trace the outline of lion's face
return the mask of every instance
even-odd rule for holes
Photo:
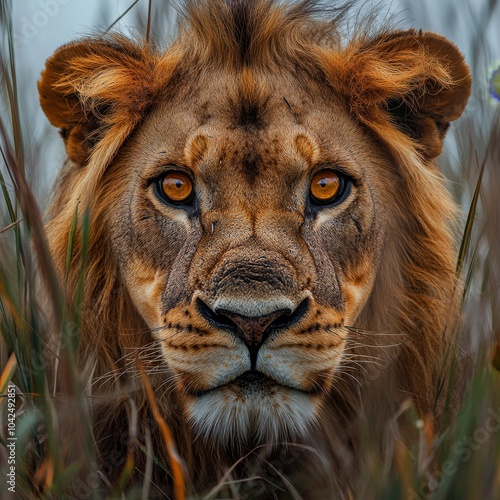
[[[91,212],[91,226],[81,342],[81,364],[95,362],[97,376],[108,377],[131,355],[146,348],[149,374],[169,396],[172,385],[188,428],[221,442],[269,442],[298,438],[318,422],[323,436],[334,433],[324,429],[340,414],[345,426],[353,401],[367,396],[357,389],[364,363],[376,363],[381,356],[376,333],[395,335],[401,348],[386,378],[393,394],[384,394],[392,409],[410,394],[421,409],[433,408],[456,298],[455,252],[449,224],[455,210],[435,163],[449,123],[461,115],[470,91],[470,74],[458,49],[440,35],[411,30],[357,35],[343,46],[334,25],[314,18],[314,1],[287,5],[273,1],[237,2],[186,2],[187,15],[178,39],[163,53],[118,36],[91,38],[61,48],[49,59],[39,84],[41,104],[53,124],[61,128],[69,160],[59,185],[47,226],[49,243],[61,276],[65,276],[70,228],[80,199]],[[71,299],[79,281],[81,242],[75,241],[67,288]],[[166,403],[162,409],[167,418],[176,412]]]
[[[112,210],[112,241],[129,294],[161,346],[164,361],[174,373],[189,417],[199,431],[225,437],[236,434],[243,438],[276,439],[303,432],[313,421],[345,355],[345,339],[369,296],[381,250],[385,216],[379,187],[383,160],[341,104],[323,103],[318,89],[286,88],[285,97],[273,88],[283,88],[286,82],[234,79],[222,74],[206,88],[195,86],[185,92],[194,103],[186,104],[185,95],[161,105],[142,125],[114,166],[123,170],[117,198]],[[235,105],[243,84],[259,90],[248,103]]]

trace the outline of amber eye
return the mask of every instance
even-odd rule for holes
[[[193,193],[193,183],[188,175],[179,171],[172,171],[164,175],[159,181],[159,189],[163,197],[168,201],[175,203],[186,203],[191,200]]]
[[[314,201],[320,204],[327,204],[332,203],[342,194],[343,186],[343,179],[336,173],[332,170],[328,169],[324,169],[317,172],[312,179],[310,189],[310,193]]]

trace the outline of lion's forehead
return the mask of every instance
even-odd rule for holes
[[[241,78],[225,74],[219,78],[211,76],[204,84],[189,82],[184,90],[174,97],[170,93],[159,99],[159,104],[145,120],[139,131],[139,151],[144,148],[146,157],[168,152],[165,162],[181,162],[211,180],[224,178],[225,173],[243,183],[252,184],[253,190],[258,189],[260,179],[281,178],[287,185],[295,177],[319,162],[332,163],[350,161],[354,166],[369,163],[363,159],[369,149],[360,127],[349,115],[342,102],[324,104],[324,91],[311,82],[310,86],[302,86],[290,75],[270,80],[255,80],[253,89],[248,83],[241,83]]]

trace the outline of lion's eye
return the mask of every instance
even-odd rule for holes
[[[173,171],[167,173],[159,179],[158,186],[160,193],[167,201],[176,204],[190,202],[194,193],[193,184],[189,176],[183,172],[177,171]]]
[[[347,186],[348,181],[342,176],[330,169],[324,169],[317,172],[312,179],[310,187],[310,194],[313,202],[320,205],[329,205],[341,201],[346,193],[348,185]]]

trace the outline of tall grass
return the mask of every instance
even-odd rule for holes
[[[6,490],[9,454],[7,392],[9,386],[16,389],[16,494],[18,498],[31,498],[33,494],[48,498],[61,496],[71,485],[81,498],[98,498],[98,493],[85,485],[78,489],[78,482],[96,473],[91,432],[92,422],[82,387],[74,370],[78,339],[79,311],[67,309],[61,284],[57,280],[43,231],[43,218],[29,181],[31,171],[26,164],[26,158],[33,158],[38,144],[27,144],[16,69],[10,3],[3,1],[0,5],[0,23],[2,35],[1,71],[0,162],[0,334],[0,413],[2,417],[0,433],[0,492]],[[404,443],[394,449],[395,470],[379,457],[377,448],[366,448],[367,466],[360,486],[361,498],[447,498],[500,498],[500,188],[500,104],[489,100],[484,91],[487,54],[480,49],[488,45],[481,37],[482,28],[478,27],[469,40],[477,59],[470,62],[476,73],[476,85],[473,99],[465,116],[456,124],[453,132],[458,156],[443,155],[442,165],[450,181],[450,188],[463,209],[463,230],[457,267],[464,279],[463,322],[458,335],[463,354],[458,363],[473,362],[473,372],[459,415],[438,434],[434,433],[431,421],[419,421],[417,444],[406,447]],[[54,394],[49,393],[44,355],[46,347],[56,351],[64,393],[71,395],[65,402],[65,415],[68,419],[71,436],[59,432],[58,417],[54,409],[58,402]],[[127,479],[134,464],[127,460],[118,484],[111,486],[116,495],[128,498],[147,498],[149,486],[146,481],[140,490],[127,490]],[[160,34],[168,9],[155,4],[156,16],[136,19],[138,29],[147,30],[153,38]],[[58,346],[44,346],[48,319],[43,315],[48,313],[62,336]],[[235,485],[221,486],[207,496],[217,499],[226,488],[227,499],[243,495]],[[484,2],[481,20],[485,25],[497,10],[497,1]],[[433,476],[428,475],[430,456],[436,457]],[[39,283],[43,283],[44,297],[38,297]],[[40,158],[36,169],[47,169]],[[82,264],[82,281],[84,276],[85,256],[83,251]],[[62,455],[76,458],[63,462]],[[83,223],[83,232],[88,231],[88,225]],[[176,498],[183,495],[181,486]]]

